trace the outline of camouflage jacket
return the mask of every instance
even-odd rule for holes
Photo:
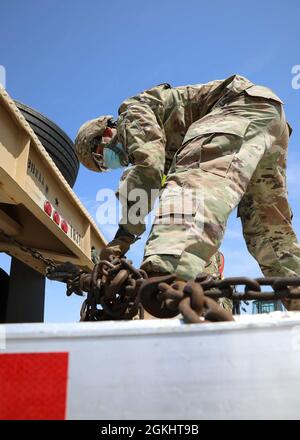
[[[235,75],[223,80],[217,80],[204,84],[188,85],[174,88],[167,84],[156,86],[124,101],[119,108],[119,116],[117,124],[118,137],[127,150],[132,166],[126,170],[122,177],[117,194],[123,206],[128,206],[128,196],[131,190],[143,188],[148,194],[148,205],[145,209],[145,214],[151,210],[150,196],[151,190],[161,188],[163,175],[167,174],[175,154],[181,146],[189,140],[198,136],[196,127],[188,131],[191,124],[208,114],[215,105],[220,105],[236,96],[245,90],[251,95],[281,100],[269,89],[261,86],[257,86],[242,76]],[[133,234],[141,234],[144,230],[144,224],[133,225],[123,217],[121,222],[126,224],[126,229]]]

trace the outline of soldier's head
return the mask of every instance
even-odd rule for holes
[[[117,137],[116,124],[114,121],[112,116],[106,115],[86,122],[80,127],[75,140],[75,147],[76,153],[81,163],[89,169],[98,172],[102,172],[112,168],[117,168],[120,166],[126,166],[128,163],[128,158],[124,148],[118,141]]]

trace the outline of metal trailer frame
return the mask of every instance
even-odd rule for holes
[[[56,263],[69,261],[83,268],[89,269],[93,267],[90,250],[93,246],[98,252],[105,246],[106,241],[92,218],[68,184],[39,140],[6,91],[0,87],[0,228],[23,245],[36,249],[45,257],[51,259]],[[31,322],[42,320],[43,313],[45,264],[11,242],[0,238],[0,252],[5,252],[12,256],[11,280],[8,304],[7,317],[8,322]]]

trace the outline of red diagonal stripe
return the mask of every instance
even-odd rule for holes
[[[0,354],[0,419],[19,420],[37,419],[47,420],[51,419],[56,420],[65,419],[66,407],[67,374],[68,368],[68,353],[34,353]]]

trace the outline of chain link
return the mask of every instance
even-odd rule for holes
[[[52,279],[58,279],[67,283],[67,295],[74,293],[81,295],[87,291],[87,297],[81,308],[81,321],[119,319],[132,319],[138,312],[140,305],[153,316],[160,318],[171,318],[181,313],[186,323],[200,323],[220,321],[234,321],[232,313],[223,309],[216,301],[220,298],[228,298],[237,303],[250,300],[263,301],[270,301],[286,299],[300,299],[300,277],[270,277],[253,279],[245,277],[232,277],[221,280],[214,278],[206,273],[199,273],[194,281],[178,281],[175,274],[148,278],[146,273],[140,269],[133,268],[131,260],[115,258],[110,261],[101,260],[90,273],[82,272],[69,262],[55,269],[50,269],[48,277]],[[273,291],[262,292],[262,286],[269,286]],[[237,286],[244,286],[244,292],[237,292]]]
[[[300,277],[270,277],[253,279],[245,277],[232,277],[221,280],[215,279],[211,276],[205,273],[201,273],[196,277],[194,281],[176,281],[175,275],[170,275],[155,277],[145,281],[141,286],[139,292],[141,301],[145,309],[151,314],[157,317],[164,318],[170,318],[176,316],[180,311],[185,321],[191,323],[214,321],[231,321],[233,318],[231,313],[221,308],[217,303],[218,298],[228,298],[234,301],[246,301],[250,300],[263,301],[273,301],[285,299],[300,299]],[[263,292],[260,288],[264,286],[268,286],[273,290]],[[236,289],[237,286],[244,286],[244,291],[239,293]]]
[[[300,299],[300,277],[264,277],[252,279],[247,277],[232,277],[221,280],[216,280],[204,273],[197,276],[195,281],[202,285],[207,296],[214,299],[225,297],[233,300],[234,301],[247,301],[251,300],[264,301],[273,301],[285,299]],[[239,293],[236,289],[237,286],[244,286],[244,291]],[[269,286],[273,290],[267,291],[262,291],[262,287]]]
[[[221,321],[234,321],[232,313],[223,309],[215,300],[206,295],[204,288],[207,284],[205,278],[203,281],[203,286],[198,282],[192,281],[180,281],[176,280],[176,275],[170,275],[154,277],[144,281],[140,287],[139,292],[141,302],[146,311],[159,318],[170,318],[174,317],[180,313],[186,323],[201,323]]]
[[[93,271],[88,273],[81,270],[76,271],[76,267],[70,263],[64,264],[52,269],[48,270],[47,276],[51,279],[63,281],[67,282],[67,295],[74,293],[81,295],[87,291],[87,297],[83,303],[80,314],[82,321],[87,321],[132,319],[139,314],[141,315],[141,310],[138,292],[139,286],[142,280],[147,278],[147,274],[143,270],[134,268],[131,261],[124,258],[112,258],[111,261],[101,260],[94,267]]]
[[[232,277],[219,280],[205,273],[198,274],[194,281],[178,281],[175,274],[149,278],[143,270],[135,268],[130,260],[123,258],[112,258],[111,261],[101,260],[95,265],[92,272],[86,272],[69,262],[57,266],[53,260],[45,257],[37,250],[21,243],[12,237],[0,228],[0,234],[4,239],[32,257],[44,263],[47,269],[46,276],[50,279],[67,282],[67,295],[74,293],[81,295],[87,291],[87,297],[82,306],[80,315],[82,321],[92,321],[116,319],[132,319],[138,314],[143,315],[143,308],[152,315],[159,318],[171,318],[181,313],[185,321],[189,323],[199,323],[215,321],[232,321],[233,317],[231,313],[223,309],[216,301],[220,298],[228,298],[237,303],[242,301],[246,302],[250,300],[261,301],[273,301],[287,299],[300,299],[300,277],[269,277],[252,279],[247,277]],[[271,291],[262,291],[262,286],[269,286]],[[243,292],[237,292],[237,286],[244,286]]]

